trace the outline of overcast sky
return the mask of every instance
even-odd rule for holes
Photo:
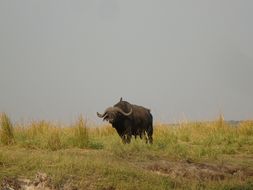
[[[96,111],[103,112],[106,107],[113,105],[119,101],[120,97],[132,103],[142,105],[150,108],[156,121],[169,122],[176,122],[180,120],[214,120],[221,112],[227,120],[253,119],[253,0],[247,0],[176,0],[172,1],[166,0],[91,0],[87,1],[61,0],[0,0],[0,112],[7,112],[15,121],[37,119],[42,119],[66,122],[72,122],[80,113],[92,120],[97,121]]]

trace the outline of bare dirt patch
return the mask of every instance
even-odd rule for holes
[[[18,178],[12,177],[6,178],[8,177],[4,178],[0,184],[0,189],[3,190],[56,190],[60,188],[58,188],[54,187],[51,181],[51,179],[48,175],[44,173],[38,172],[33,180]],[[60,189],[64,190],[76,190],[77,188],[73,186],[69,183],[67,183]]]
[[[164,161],[158,161],[151,163],[145,164],[144,168],[148,170],[156,173],[160,175],[168,176],[172,178],[185,178],[191,180],[213,180],[211,181],[219,180],[223,180],[231,178],[238,178],[242,180],[245,180],[249,178],[249,177],[253,177],[253,170],[252,170],[245,168],[221,164],[223,165],[204,163],[195,163],[191,161],[177,161],[179,162],[171,161]]]

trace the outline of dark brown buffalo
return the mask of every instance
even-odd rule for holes
[[[112,124],[112,127],[116,129],[117,132],[122,139],[123,143],[130,143],[132,135],[136,138],[138,135],[141,139],[143,136],[146,140],[146,143],[152,143],[153,141],[152,134],[153,136],[153,118],[151,112],[150,114],[150,110],[141,106],[131,104],[127,101],[123,101],[121,97],[119,102],[112,107],[110,107],[105,110],[103,114],[101,114],[97,112],[98,117],[102,118]]]

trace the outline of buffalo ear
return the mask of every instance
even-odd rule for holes
[[[121,102],[123,100],[121,96],[120,101]]]

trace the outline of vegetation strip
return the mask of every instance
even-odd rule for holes
[[[123,144],[117,134],[111,126],[91,126],[81,116],[72,126],[64,126],[52,122],[38,121],[25,124],[13,124],[7,114],[2,114],[0,122],[0,184],[2,189],[8,186],[13,189],[18,188],[25,184],[35,186],[36,176],[40,174],[46,175],[48,180],[46,187],[50,189],[253,189],[253,121],[243,121],[233,126],[226,122],[221,117],[217,120],[212,122],[185,122],[174,125],[168,125],[156,123],[154,127],[154,142],[151,146],[139,138],[135,139],[129,144]]]

